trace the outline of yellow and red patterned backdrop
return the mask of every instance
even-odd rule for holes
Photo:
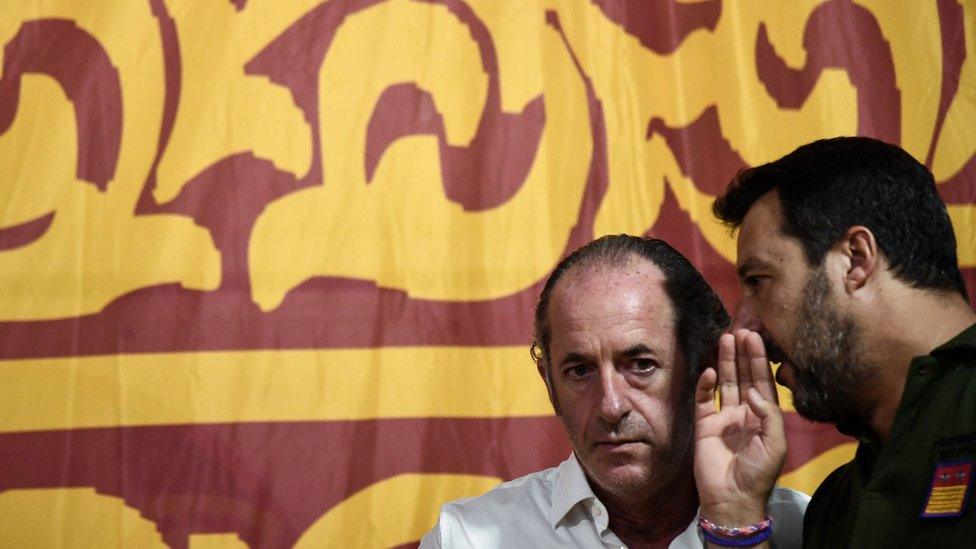
[[[532,309],[543,279],[565,253],[599,235],[623,232],[663,237],[691,257],[731,306],[737,300],[733,239],[709,215],[712,199],[739,168],[764,162],[824,135],[867,134],[901,145],[933,169],[957,230],[961,263],[972,292],[976,274],[976,0],[681,1],[675,0],[117,0],[9,0],[0,14],[0,546],[163,545],[171,547],[398,546],[412,544],[433,524],[440,502],[483,492],[497,482],[558,463],[569,448],[528,355]],[[781,483],[809,491],[851,452],[851,444],[828,427],[814,426],[787,412],[791,448]]]

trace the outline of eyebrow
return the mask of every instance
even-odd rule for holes
[[[771,263],[754,258],[750,258],[737,268],[737,274],[740,280],[746,278],[746,273],[752,269],[767,268],[771,266]]]
[[[655,354],[651,348],[644,344],[636,344],[627,349],[621,353],[621,356],[628,358],[648,354]]]
[[[585,355],[575,352],[570,352],[559,362],[560,366],[562,366],[571,363],[576,363],[585,362],[589,359]]]
[[[652,348],[642,343],[638,343],[628,348],[620,353],[619,356],[629,358],[650,354],[652,355],[656,354]],[[570,352],[558,363],[562,366],[567,364],[587,362],[590,358],[585,355],[577,352]]]

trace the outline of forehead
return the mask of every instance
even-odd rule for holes
[[[553,350],[561,344],[581,339],[610,341],[615,339],[628,340],[636,338],[673,339],[675,330],[672,306],[665,288],[666,277],[657,266],[642,258],[634,258],[622,265],[592,265],[571,271],[557,284],[550,302],[549,317]]]
[[[739,229],[737,244],[737,263],[740,275],[749,268],[755,266],[776,266],[801,260],[800,265],[806,265],[800,241],[783,233],[783,214],[778,192],[774,190],[763,195],[748,211]]]

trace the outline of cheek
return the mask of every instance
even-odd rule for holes
[[[795,310],[794,304],[783,295],[772,294],[768,298],[763,300],[757,307],[757,314],[763,326],[772,332],[779,331],[796,315],[792,314]]]
[[[658,433],[664,427],[670,433],[677,421],[692,422],[694,390],[697,379],[693,380],[689,379],[689,374],[682,363],[680,371],[675,371],[674,376],[668,379],[666,388],[662,388],[660,393],[647,395],[647,406],[650,416],[648,420]]]
[[[665,435],[671,432],[675,417],[680,407],[680,392],[672,398],[659,396],[647,396],[642,399],[639,408],[641,415],[654,434],[661,435]]]
[[[560,418],[567,430],[573,438],[581,438],[587,430],[587,426],[591,417],[590,409],[585,400],[578,395],[572,394],[568,391],[562,391],[559,395]]]

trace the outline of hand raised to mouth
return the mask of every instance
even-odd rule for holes
[[[773,378],[762,339],[758,333],[743,328],[723,335],[719,341],[717,369],[708,368],[702,374],[697,384],[695,410],[696,423],[694,468],[702,516],[717,524],[744,525],[759,523],[766,515],[766,502],[785,459],[786,444],[782,413],[778,405]],[[720,402],[716,407],[715,396],[717,389]]]

